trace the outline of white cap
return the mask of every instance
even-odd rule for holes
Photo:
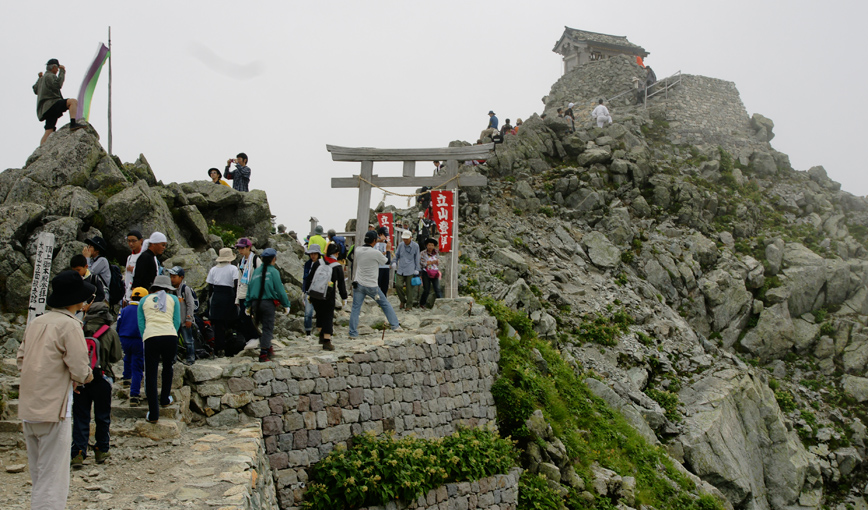
[[[167,237],[163,233],[154,231],[150,236],[148,240],[149,244],[163,243],[168,243]]]
[[[403,238],[401,239],[411,239],[412,235],[410,231],[408,230],[404,230],[401,237]]]
[[[568,106],[568,108],[572,108],[574,105],[574,103],[569,103]]]

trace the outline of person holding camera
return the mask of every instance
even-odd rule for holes
[[[379,234],[372,230],[366,233],[364,239],[364,245],[354,250],[355,277],[353,283],[353,303],[349,325],[349,338],[354,339],[358,338],[358,327],[362,305],[366,297],[371,297],[378,303],[387,319],[393,332],[403,332],[394,310],[379,286],[379,269],[381,265],[386,264],[386,256],[373,246],[378,242]]]
[[[228,159],[223,175],[225,178],[233,181],[233,189],[244,192],[248,192],[249,191],[248,187],[251,173],[251,169],[247,166],[248,158],[246,154],[242,152],[237,154],[236,159]],[[233,163],[237,166],[233,172],[230,168]]]

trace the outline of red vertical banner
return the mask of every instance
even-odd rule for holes
[[[388,231],[387,243],[388,251],[392,251],[393,245],[394,234],[395,230],[394,231],[393,213],[377,213],[377,218],[378,224],[382,227],[387,227]]]
[[[452,191],[436,190],[432,190],[431,194],[433,213],[433,220],[436,224],[439,235],[439,240],[438,249],[440,253],[449,253],[452,248],[454,236],[455,223],[454,212],[454,199],[455,193]]]

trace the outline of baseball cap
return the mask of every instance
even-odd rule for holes
[[[364,240],[365,244],[369,244],[374,241],[378,239],[378,235],[376,231],[368,231],[365,233]]]
[[[146,288],[140,287],[136,287],[138,288],[133,289],[131,294],[131,298],[139,298],[139,299],[148,295],[149,293]]]
[[[408,230],[404,230],[401,237],[403,238],[401,239],[411,239],[412,235],[410,231]]]
[[[59,65],[59,60],[55,58],[53,58],[49,60],[48,61],[46,64],[48,66],[55,65]]]
[[[166,271],[170,275],[175,275],[183,277],[185,276],[185,272],[183,268],[179,266],[174,266]]]
[[[239,239],[238,239],[235,245],[236,248],[242,248],[251,247],[252,245],[252,241],[248,238],[244,237]]]
[[[150,236],[148,240],[149,244],[166,243],[168,242],[166,235],[160,232],[154,231]]]

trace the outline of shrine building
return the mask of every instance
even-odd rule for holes
[[[563,56],[564,68],[564,75],[577,67],[593,61],[600,60],[618,55],[629,55],[644,58],[650,54],[643,48],[628,41],[626,36],[617,36],[581,30],[565,27],[564,33],[556,44],[552,51]]]

